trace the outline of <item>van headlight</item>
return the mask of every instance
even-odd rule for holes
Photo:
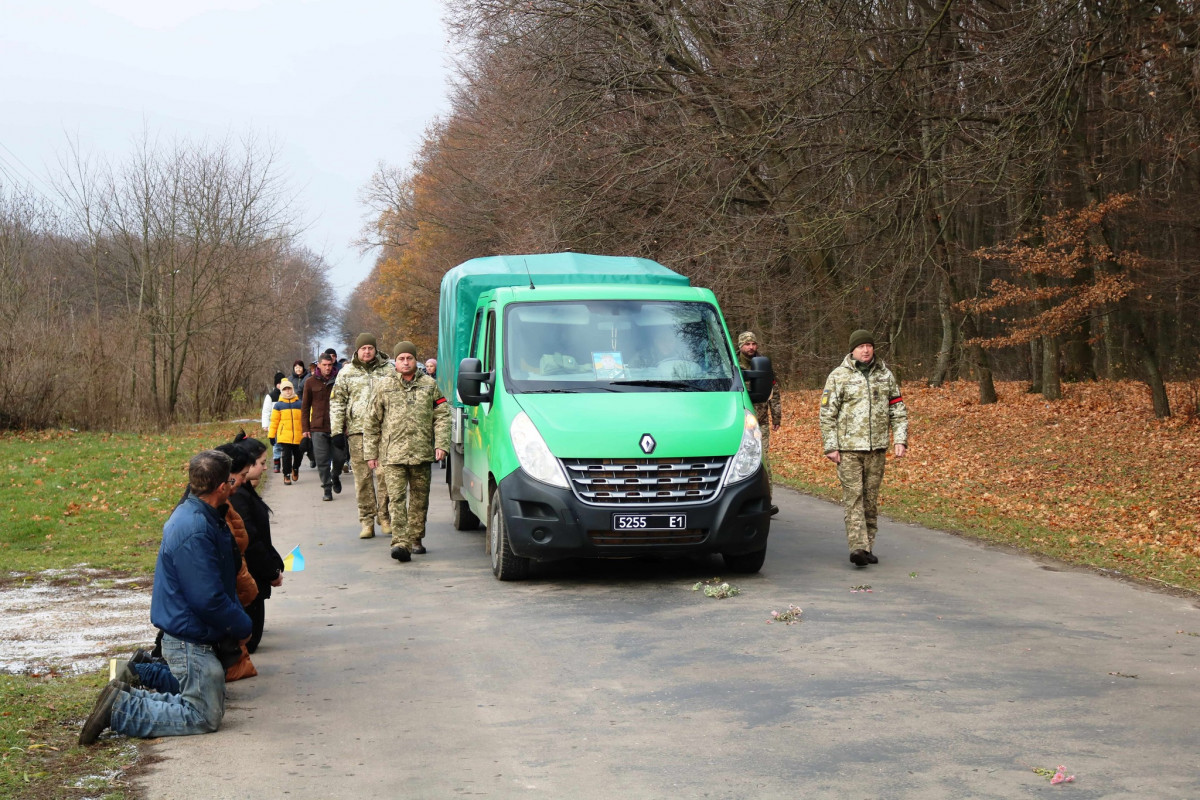
[[[522,411],[514,417],[510,427],[510,434],[516,456],[522,469],[537,480],[561,488],[567,488],[566,478],[558,462],[549,449],[544,440],[526,412]]]
[[[726,484],[734,483],[751,477],[758,469],[762,460],[762,436],[757,419],[751,411],[745,411],[743,436],[737,453],[733,456],[726,478]]]

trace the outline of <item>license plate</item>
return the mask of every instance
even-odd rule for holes
[[[614,530],[682,530],[687,528],[686,514],[660,514],[650,515],[619,513],[614,513],[612,523]]]

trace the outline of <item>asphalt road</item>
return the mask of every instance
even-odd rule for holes
[[[722,576],[721,560],[568,562],[539,568],[526,583],[499,583],[491,575],[481,533],[454,532],[440,472],[436,470],[426,554],[405,565],[389,559],[387,538],[359,541],[352,480],[332,504],[321,502],[315,472],[305,467],[295,487],[274,480],[265,497],[275,510],[274,539],[281,554],[299,543],[307,562],[267,604],[267,632],[255,659],[259,677],[229,685],[230,706],[219,734],[158,740],[137,786],[149,798],[710,798],[1016,798],[1068,793],[1073,798],[1200,798],[1200,609],[1197,602],[885,519],[875,548],[882,564],[858,570],[848,563],[839,507],[781,489],[765,568],[756,576]],[[740,587],[741,595],[717,601],[690,590],[695,581],[720,575]],[[1056,787],[1032,770],[1063,765],[1076,780]],[[800,625],[767,624],[770,611],[802,607]]]

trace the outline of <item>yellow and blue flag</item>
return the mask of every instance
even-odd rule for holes
[[[283,559],[285,571],[303,571],[305,568],[305,560],[300,550],[299,546],[295,546]]]

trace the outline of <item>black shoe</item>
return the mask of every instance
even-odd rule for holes
[[[148,663],[152,663],[155,659],[149,650],[138,648],[128,661],[129,664]]]
[[[852,564],[859,567],[865,566],[870,563],[870,555],[866,550],[858,549],[850,553],[849,558]]]
[[[332,501],[332,493],[330,487],[325,487],[323,494],[323,501]]]
[[[773,516],[777,515],[780,511],[780,508],[776,505],[770,505],[770,515]]]
[[[129,684],[115,679],[109,682],[101,691],[90,714],[83,725],[79,738],[79,745],[90,745],[94,743],[102,732],[110,726],[113,706],[121,693],[130,689]]]
[[[427,549],[421,544],[419,543],[413,548],[412,553],[418,555],[423,555],[427,553]]]
[[[408,549],[399,545],[391,547],[391,557],[401,562],[409,562],[411,559],[411,555]]]
[[[335,473],[332,478],[332,488],[335,493],[341,493],[342,489],[342,485],[339,476]]]
[[[878,564],[879,562],[878,557],[874,555],[871,551],[867,551],[866,555],[868,560],[870,564]]]

